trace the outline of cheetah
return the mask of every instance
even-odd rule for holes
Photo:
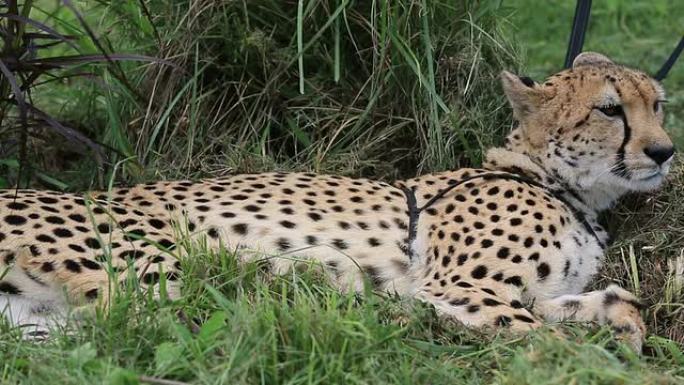
[[[524,331],[540,327],[544,322],[569,320],[611,325],[619,337],[639,350],[646,331],[641,318],[638,298],[614,284],[603,290],[583,292],[600,267],[609,236],[596,217],[628,192],[651,191],[662,185],[670,167],[675,149],[662,127],[664,91],[657,82],[642,72],[617,65],[601,54],[588,52],[579,55],[571,68],[554,75],[542,83],[504,71],[500,76],[516,122],[503,147],[488,150],[483,167],[435,173],[393,183],[310,173],[278,173],[248,174],[198,181],[165,181],[84,194],[29,190],[5,190],[0,193],[0,288],[3,312],[13,325],[31,325],[26,335],[42,334],[61,319],[69,305],[107,304],[116,287],[132,279],[143,289],[175,299],[180,295],[182,248],[175,244],[181,232],[212,247],[234,250],[241,261],[268,260],[274,273],[288,272],[299,260],[317,261],[343,290],[358,291],[368,286],[431,303],[438,313],[468,327]]]

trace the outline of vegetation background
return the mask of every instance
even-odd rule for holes
[[[3,101],[0,129],[0,187],[29,186],[73,191],[168,178],[188,178],[268,170],[307,170],[388,179],[477,164],[485,147],[499,144],[512,122],[496,76],[504,68],[540,79],[561,69],[574,10],[572,1],[322,0],[85,0],[81,1],[25,0],[33,19],[66,36],[70,43],[42,47],[35,36],[19,42],[6,39],[11,19],[0,15],[5,38],[0,60],[6,63],[87,54],[147,54],[173,63],[129,61],[91,63],[77,59],[41,75],[49,81],[25,90],[27,99],[65,126],[97,143],[62,135],[48,119],[32,114],[29,126],[22,125],[19,111],[8,98]],[[525,338],[483,336],[438,319],[432,310],[416,302],[368,292],[363,298],[339,293],[313,271],[273,278],[255,266],[237,266],[232,255],[187,244],[191,258],[184,262],[184,298],[174,303],[149,302],[132,291],[115,302],[109,317],[83,313],[71,323],[77,330],[58,331],[54,340],[44,344],[25,344],[7,324],[0,328],[0,382],[35,384],[109,383],[116,384],[327,383],[580,384],[663,384],[684,382],[684,315],[682,311],[684,265],[684,171],[678,163],[664,192],[626,200],[608,219],[618,237],[597,287],[613,280],[644,297],[648,307],[644,314],[651,332],[643,358],[612,342],[609,330],[564,326],[569,338],[564,341],[542,331]],[[684,2],[672,0],[633,1],[607,0],[595,3],[584,49],[604,52],[619,62],[655,73],[684,31]],[[664,83],[669,92],[667,127],[680,148],[684,143],[684,64],[678,63]],[[0,77],[0,92],[8,93],[8,77]],[[27,31],[47,33],[33,24]]]

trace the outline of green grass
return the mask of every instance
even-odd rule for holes
[[[403,0],[398,2],[294,1],[257,0],[245,2],[226,2],[202,8],[190,7],[190,1],[148,1],[159,38],[139,17],[138,0],[127,0],[84,10],[90,21],[98,23],[96,30],[112,32],[100,35],[114,51],[148,53],[170,59],[180,68],[156,65],[128,67],[127,76],[151,102],[141,104],[115,79],[105,76],[105,88],[86,80],[42,90],[44,98],[55,101],[50,111],[78,123],[77,127],[109,146],[109,163],[99,171],[82,156],[53,137],[36,137],[32,147],[38,169],[47,169],[74,190],[100,185],[111,176],[115,163],[123,161],[123,170],[117,177],[129,183],[149,179],[205,175],[219,172],[300,169],[393,179],[480,161],[483,146],[489,146],[506,133],[509,117],[496,79],[501,69],[518,67],[516,48],[509,38],[508,9],[493,3]],[[70,159],[56,168],[50,159]]]
[[[297,274],[275,277],[264,272],[256,265],[238,265],[229,253],[212,254],[194,247],[184,265],[184,298],[176,303],[151,302],[131,292],[116,300],[108,318],[86,313],[73,323],[76,333],[58,334],[54,341],[38,345],[21,342],[16,334],[4,330],[0,338],[0,382],[9,384],[160,383],[162,379],[195,384],[424,384],[567,384],[573,379],[582,384],[676,384],[674,376],[684,374],[684,357],[676,346],[664,339],[652,338],[649,343],[655,351],[650,358],[641,359],[624,347],[615,346],[607,329],[588,334],[581,328],[567,327],[569,338],[564,341],[545,332],[536,333],[526,337],[488,336],[465,330],[438,318],[432,309],[419,303],[368,291],[364,296],[340,293],[314,268],[304,269]]]
[[[43,90],[40,99],[52,104],[51,111],[110,147],[111,162],[103,170],[53,137],[36,134],[32,142],[34,166],[56,181],[34,178],[33,185],[74,190],[101,185],[103,179],[127,182],[267,170],[308,170],[387,179],[479,163],[483,148],[499,142],[511,123],[496,77],[500,69],[521,69],[538,80],[562,67],[574,7],[573,2],[520,0],[507,2],[415,1],[358,1],[345,8],[346,1],[287,1],[265,0],[216,2],[205,8],[189,7],[189,1],[147,1],[154,23],[148,21],[136,0],[125,0],[84,8],[87,17],[115,51],[153,54],[174,60],[184,71],[156,66],[124,66],[128,77],[153,102],[141,105],[115,80],[105,76],[104,84],[79,81]],[[84,314],[72,323],[74,329],[45,344],[22,343],[16,331],[0,328],[1,383],[50,384],[58,383],[249,384],[351,383],[368,384],[672,384],[684,382],[684,280],[684,207],[684,169],[678,164],[667,188],[657,195],[625,201],[608,220],[619,237],[596,284],[598,288],[613,280],[640,294],[649,306],[644,314],[650,333],[645,357],[638,357],[612,341],[609,330],[565,326],[566,340],[542,330],[525,337],[485,336],[439,319],[430,308],[414,301],[369,292],[361,296],[340,293],[313,269],[281,277],[270,276],[254,265],[238,266],[231,255],[192,248],[184,265],[182,300],[160,304],[130,293],[115,301],[109,316]],[[664,0],[647,1],[596,1],[585,48],[606,53],[621,62],[655,72],[682,33],[684,10],[679,2]],[[684,144],[680,128],[684,118],[684,62],[680,62],[665,82],[669,95],[667,125],[680,146]],[[68,15],[59,13],[65,31],[75,25]],[[6,164],[14,165],[12,154],[0,152]],[[430,12],[418,12],[424,3]]]

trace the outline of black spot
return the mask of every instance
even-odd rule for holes
[[[531,237],[527,237],[524,242],[524,246],[527,248],[528,248],[532,247],[534,243],[534,239]]]
[[[40,235],[36,236],[36,240],[47,243],[56,243],[56,240],[52,237],[48,235],[42,234],[38,234]]]
[[[535,84],[534,80],[526,76],[522,76],[518,78],[520,79],[520,81],[526,86],[532,88],[533,88]]]
[[[45,261],[41,266],[41,271],[45,272],[46,273],[54,271],[54,263],[50,261]]]
[[[279,250],[282,251],[286,251],[290,249],[292,247],[290,242],[288,239],[284,238],[281,237],[276,240],[276,244]]]
[[[78,245],[73,244],[69,244],[68,247],[73,250],[77,252],[85,252],[86,250],[82,247]]]
[[[98,294],[98,289],[96,288],[88,290],[84,293],[85,297],[89,300],[93,300],[97,298]]]
[[[504,283],[514,285],[512,286],[520,287],[524,285],[520,276],[513,276],[506,278],[504,281]]]
[[[82,215],[78,214],[72,214],[67,217],[74,221],[80,223],[84,223],[86,222],[86,218]]]
[[[492,307],[501,305],[502,303],[494,299],[490,298],[484,298],[483,300],[483,304],[487,306],[491,306]]]
[[[495,322],[496,326],[506,327],[511,325],[512,320],[510,317],[503,315],[499,315],[501,316],[498,316]]]
[[[481,292],[482,291],[486,293],[491,295],[496,296],[496,293],[492,290],[488,288],[481,288]]]
[[[474,313],[479,311],[480,310],[480,306],[478,305],[469,305],[467,308],[467,312],[470,313]]]
[[[45,219],[48,223],[55,224],[63,224],[65,223],[64,219],[61,218],[56,216],[49,216],[45,217]]]
[[[620,301],[619,297],[616,293],[612,292],[607,292],[604,297],[603,304],[606,306],[611,306],[615,304]]]
[[[12,210],[23,210],[29,207],[26,204],[18,202],[12,202],[8,204],[7,207]]]
[[[487,195],[491,195],[490,196],[498,194],[500,191],[499,187],[498,186],[494,186],[487,191]]]
[[[261,208],[259,206],[253,205],[248,205],[244,207],[245,210],[249,212],[257,212],[261,211]]]
[[[534,323],[535,321],[531,318],[524,315],[516,314],[515,313],[514,318],[523,322],[530,323]]]
[[[281,226],[285,227],[286,228],[291,229],[296,227],[296,224],[292,222],[287,220],[284,220],[279,222]]]
[[[377,238],[373,237],[369,238],[368,237],[368,242],[371,247],[377,247],[381,245],[382,243]]]
[[[158,219],[150,219],[148,222],[150,225],[156,229],[161,229],[165,227],[165,223],[162,221]]]
[[[65,259],[63,263],[64,263],[65,268],[70,271],[75,273],[79,273],[82,271],[81,266],[79,263],[73,260],[69,259]]]
[[[105,234],[110,232],[111,230],[111,228],[109,224],[107,223],[102,223],[97,226],[98,233],[99,232]]]
[[[550,273],[550,268],[548,264],[543,262],[542,261],[537,268],[537,273],[539,280],[544,280]]]
[[[141,250],[127,250],[122,252],[117,256],[120,258],[125,260],[129,259],[133,259],[136,260],[141,258],[145,256],[145,253]]]
[[[133,219],[127,219],[123,221],[121,221],[117,224],[122,228],[125,228],[129,226],[137,224],[137,221]]]
[[[344,250],[349,248],[348,244],[344,241],[340,239],[334,239],[332,242],[333,245],[337,248],[341,250]]]
[[[457,258],[457,264],[460,266],[464,264],[468,259],[468,254],[464,253],[461,253]]]
[[[94,238],[90,237],[92,238],[87,238],[84,242],[86,245],[87,246],[92,249],[100,249],[101,247],[101,245],[99,241],[95,238]]]
[[[370,279],[371,283],[374,287],[379,287],[383,284],[385,280],[381,275],[379,271],[376,267],[365,265],[367,266],[362,266],[362,268],[367,277]]]
[[[510,254],[510,249],[507,247],[503,247],[499,249],[497,253],[497,257],[501,259],[507,259]]]
[[[58,202],[58,200],[54,198],[48,197],[41,197],[37,198],[37,200],[43,203],[48,204],[54,204]]]
[[[9,224],[10,225],[17,226],[25,224],[27,221],[25,217],[14,215],[9,215],[4,218],[5,222]]]
[[[466,297],[464,298],[459,298],[453,299],[449,301],[449,304],[453,306],[462,306],[467,305],[470,301],[470,299]]]
[[[217,229],[213,227],[209,229],[207,233],[212,239],[217,239],[219,238],[219,234]]]
[[[80,261],[83,266],[91,270],[99,270],[103,267],[97,263],[91,260],[84,258],[80,258]]]
[[[442,258],[442,265],[443,267],[447,267],[451,262],[451,256],[447,254],[445,254]],[[436,249],[435,250],[436,252]]]
[[[73,233],[69,230],[65,228],[57,228],[53,230],[53,234],[58,237],[63,238],[68,238],[73,237]]]
[[[143,283],[148,285],[152,284],[156,284],[159,280],[161,275],[157,272],[151,272],[143,275],[142,280]]]
[[[17,287],[12,284],[8,282],[0,282],[0,292],[13,295],[18,295],[22,293]]]
[[[175,248],[175,244],[171,241],[167,239],[163,239],[158,242],[159,244],[159,245],[168,250]]]
[[[235,233],[242,235],[246,235],[248,232],[248,225],[243,223],[239,223],[241,224],[236,224],[232,225],[232,228]]]
[[[473,269],[471,273],[471,277],[475,279],[480,279],[484,278],[487,274],[488,270],[486,266],[482,265],[478,265],[475,269]]]
[[[318,241],[317,237],[310,235],[309,235],[305,237],[307,244],[314,246],[313,245],[318,245]]]

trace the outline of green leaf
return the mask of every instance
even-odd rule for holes
[[[205,343],[210,342],[220,331],[226,327],[227,313],[223,311],[218,311],[213,313],[211,317],[203,324],[198,335],[198,339]]]
[[[88,342],[70,351],[69,359],[74,366],[81,368],[85,365],[94,360],[97,356],[97,352],[90,342]]]
[[[177,344],[170,342],[164,342],[156,347],[155,354],[155,365],[158,372],[163,372],[176,363],[180,360],[182,355],[184,351],[183,347]]]
[[[140,384],[137,374],[127,369],[121,368],[115,368],[109,376],[107,383],[111,385],[136,385]]]

